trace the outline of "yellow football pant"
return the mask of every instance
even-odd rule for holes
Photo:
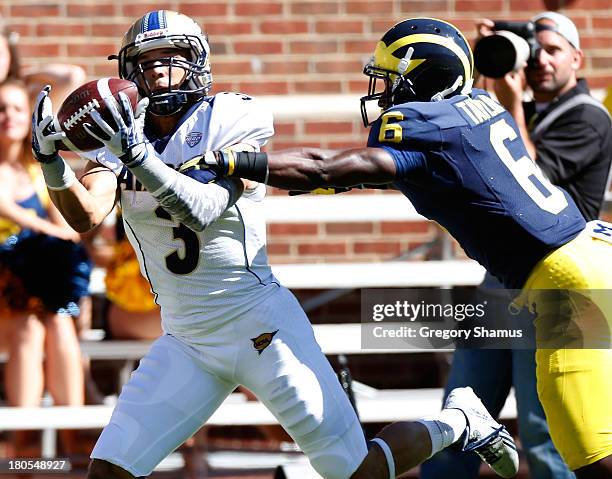
[[[590,233],[596,228],[612,233],[612,225],[600,221],[590,223],[578,237],[548,255],[535,266],[520,296],[537,315],[535,322],[538,349],[536,353],[538,395],[545,411],[552,439],[561,456],[572,470],[591,464],[612,454],[612,350],[610,346],[612,323],[612,241],[597,238]]]

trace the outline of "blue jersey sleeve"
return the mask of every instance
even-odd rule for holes
[[[396,178],[400,180],[406,178],[413,172],[426,166],[426,158],[425,153],[431,149],[438,150],[441,138],[439,126],[429,121],[418,111],[408,105],[401,105],[384,112],[373,124],[368,139],[368,146],[382,148],[386,150],[393,158],[396,166]]]
[[[384,145],[379,145],[389,153],[395,162],[396,170],[396,179],[403,179],[409,177],[410,173],[418,169],[425,167],[426,161],[425,155],[421,152],[405,150],[398,150],[392,147]]]

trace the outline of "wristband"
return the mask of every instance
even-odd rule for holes
[[[267,153],[226,150],[214,152],[207,152],[204,156],[203,161],[207,166],[218,170],[220,174],[230,177],[239,177],[266,184],[268,177],[268,158]]]
[[[236,151],[231,152],[235,159],[234,167],[232,173],[228,173],[228,176],[234,176],[248,179],[262,183],[267,183],[268,177],[268,156],[266,153],[258,152]]]
[[[40,164],[47,187],[51,190],[55,191],[59,191],[67,189],[76,181],[76,175],[72,169],[61,156],[56,155],[54,159]]]

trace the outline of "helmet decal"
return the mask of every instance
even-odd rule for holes
[[[387,47],[382,47],[388,52],[385,56],[389,65],[395,64],[395,71],[401,60],[390,54],[404,46],[419,43],[428,43],[438,45],[451,51],[460,59],[464,69],[468,74],[472,74],[472,68],[470,64],[470,60],[466,54],[456,42],[449,38],[431,34],[414,34],[397,40]],[[427,60],[427,58],[416,58],[413,56],[407,70],[401,73],[407,74],[419,65]]]

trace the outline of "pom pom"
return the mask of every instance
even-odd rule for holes
[[[107,269],[105,280],[106,290],[106,294],[109,300],[124,310],[132,312],[150,312],[157,308],[150,290],[150,283],[141,275],[139,265],[134,251],[131,245],[127,239],[123,239],[115,245],[113,259]]]

